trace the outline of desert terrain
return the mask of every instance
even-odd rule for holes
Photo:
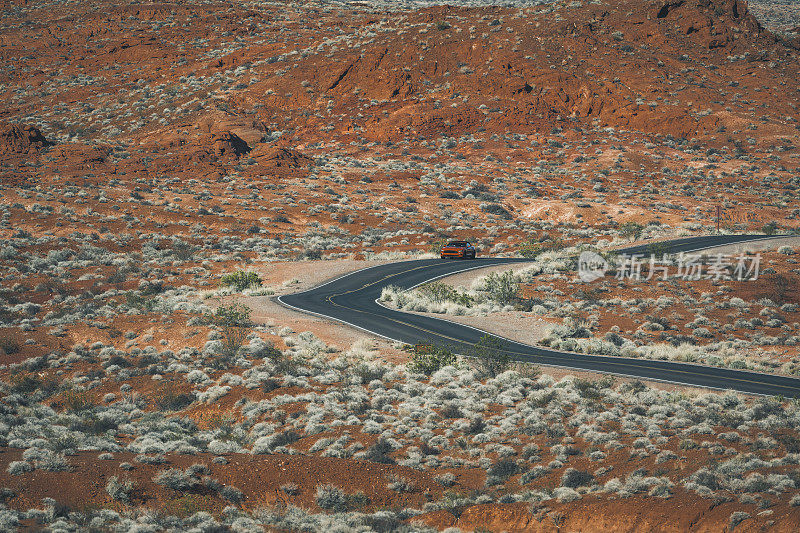
[[[382,339],[333,321],[285,308],[273,299],[373,265],[432,256],[452,237],[473,241],[482,256],[528,257],[520,267],[464,273],[407,291],[386,286],[381,304],[456,320],[502,336],[573,352],[660,359],[800,377],[800,241],[800,10],[791,1],[687,0],[450,1],[172,2],[3,0],[0,8],[0,529],[40,531],[796,531],[800,522],[800,398],[754,396],[526,364],[490,365],[435,347],[434,353]],[[670,255],[665,239],[711,234],[787,234],[779,245],[703,252],[702,265],[712,265],[716,253],[760,259],[759,279],[618,279],[620,246],[647,242],[654,256]],[[577,279],[576,256],[587,249],[608,258],[609,274],[590,284]]]

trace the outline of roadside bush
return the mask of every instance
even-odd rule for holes
[[[238,271],[230,274],[223,275],[221,279],[221,285],[228,287],[231,287],[240,292],[250,288],[258,287],[262,286],[263,281],[257,273],[254,272]]]
[[[433,282],[422,285],[418,290],[429,299],[436,303],[442,303],[446,301],[451,301],[457,304],[467,307],[471,307],[474,302],[474,298],[468,294],[462,293],[447,284],[440,282]]]
[[[429,244],[429,251],[435,254],[439,254],[442,247],[446,245],[448,241],[442,238],[431,241]]]
[[[645,227],[641,224],[636,222],[626,222],[619,227],[619,232],[622,236],[627,237],[632,240],[638,239],[641,235]]]
[[[491,377],[495,377],[508,369],[511,364],[511,357],[509,353],[505,351],[505,344],[503,340],[492,335],[486,334],[477,343],[472,346],[467,355],[474,358],[477,368],[483,373]]]
[[[520,278],[511,271],[507,271],[501,274],[494,272],[490,273],[485,279],[485,285],[489,298],[501,304],[507,305],[517,301],[520,283]]]
[[[407,365],[410,372],[421,373],[429,376],[446,366],[451,366],[455,365],[457,361],[457,357],[450,349],[440,346],[424,344],[420,344],[413,347],[411,358]]]

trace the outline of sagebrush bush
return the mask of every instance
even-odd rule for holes
[[[445,366],[451,366],[455,365],[457,361],[457,357],[451,350],[446,347],[429,344],[421,344],[413,347],[411,358],[407,364],[408,368],[411,372],[420,373],[427,375],[431,375]]]
[[[513,303],[517,300],[520,287],[520,277],[512,271],[507,271],[500,274],[492,271],[484,280],[486,291],[491,299],[499,303],[504,305]]]
[[[506,345],[503,340],[490,334],[485,334],[479,341],[470,348],[467,355],[473,358],[479,370],[490,377],[495,377],[509,368],[512,362],[510,354],[506,351]]]
[[[113,499],[127,503],[129,502],[131,493],[133,492],[133,483],[127,480],[122,481],[116,476],[112,476],[106,485],[106,491]]]
[[[223,275],[221,279],[221,285],[232,288],[240,292],[250,288],[261,287],[264,282],[256,272],[238,271],[230,274]]]
[[[594,477],[592,474],[572,468],[567,468],[561,478],[561,486],[571,488],[577,488],[583,486],[590,486],[594,481]]]
[[[12,475],[18,475],[29,472],[33,471],[33,466],[26,461],[13,461],[9,463],[7,468],[7,472]]]
[[[218,367],[224,367],[230,365],[241,349],[251,332],[253,324],[250,319],[251,308],[239,303],[219,306],[213,313],[207,313],[204,320],[220,328],[222,335],[221,345],[222,357],[213,359],[212,364]]]
[[[167,488],[177,491],[185,491],[195,488],[200,484],[200,480],[191,472],[178,469],[169,469],[159,472],[153,479],[154,482]]]
[[[348,509],[348,499],[346,494],[338,487],[329,484],[327,485],[321,485],[317,487],[315,498],[316,503],[320,508],[337,512],[346,512]]]
[[[18,353],[20,350],[20,345],[18,341],[10,337],[0,337],[0,349],[8,355],[12,355]]]

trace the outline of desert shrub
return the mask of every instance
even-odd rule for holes
[[[129,502],[131,493],[133,492],[133,483],[130,481],[122,481],[116,476],[112,476],[106,485],[106,492],[115,500],[121,501],[125,503]]]
[[[7,472],[12,475],[19,475],[33,470],[33,466],[26,461],[13,461],[9,463],[7,468]]]
[[[429,252],[436,254],[440,253],[441,248],[445,246],[449,241],[445,239],[440,238],[434,240],[429,243]]]
[[[471,307],[474,302],[474,298],[467,294],[461,293],[449,285],[441,282],[432,282],[420,286],[417,290],[424,295],[430,300],[436,303],[442,303],[446,301],[451,301],[466,307]]]
[[[771,221],[762,227],[762,231],[765,235],[770,236],[774,235],[777,231],[779,226],[778,225],[775,221]]]
[[[335,486],[329,484],[327,485],[321,485],[317,487],[315,498],[316,503],[320,508],[337,512],[346,512],[348,509],[348,497],[342,490]]]
[[[626,222],[619,227],[619,231],[620,235],[630,238],[631,240],[635,240],[639,238],[644,230],[644,226],[642,224],[635,222]]]
[[[25,373],[15,373],[10,376],[11,392],[22,394],[30,394],[36,391],[42,384],[41,379],[36,375]]]
[[[493,485],[501,483],[519,471],[519,467],[516,461],[510,458],[501,458],[487,469],[487,485]]]
[[[19,342],[14,339],[10,337],[0,337],[0,349],[8,355],[12,355],[18,353],[20,350],[20,346]]]
[[[173,383],[167,382],[157,388],[152,395],[152,399],[155,405],[159,410],[166,411],[177,411],[182,409],[194,402],[196,396],[192,393],[181,393]]]
[[[95,404],[88,391],[67,390],[64,394],[63,402],[66,409],[72,412],[78,412],[87,410],[93,408]]]
[[[581,494],[571,488],[567,487],[557,487],[553,492],[553,496],[560,502],[565,503],[577,500],[581,498]]]
[[[750,514],[742,511],[736,511],[731,514],[729,518],[729,523],[731,532],[738,524],[747,519],[750,518]]]
[[[300,435],[296,431],[289,429],[284,431],[258,438],[253,445],[252,450],[252,454],[263,454],[272,453],[277,447],[286,446],[295,442],[300,439]]]
[[[299,488],[297,484],[289,482],[291,483],[286,483],[280,486],[280,490],[284,493],[288,495],[295,495],[299,493]]]
[[[11,499],[15,497],[17,493],[11,489],[4,486],[0,491],[0,504],[4,505]]]
[[[177,491],[185,491],[193,489],[199,486],[200,480],[195,476],[193,471],[184,471],[180,469],[169,469],[159,472],[153,479],[154,482],[167,488]]]
[[[543,476],[547,473],[547,469],[540,465],[536,465],[530,470],[526,472],[521,476],[519,481],[520,485],[524,485],[538,478]]]
[[[539,408],[546,407],[556,396],[556,391],[552,390],[548,390],[550,391],[540,393],[532,396],[529,399],[530,404],[532,407]]]
[[[573,386],[583,398],[592,399],[598,399],[603,397],[603,390],[612,387],[614,383],[614,379],[609,376],[595,381],[578,378],[573,381]]]
[[[401,493],[408,493],[416,491],[416,484],[412,481],[396,474],[390,474],[387,478],[389,482],[386,487],[390,490]]]
[[[528,240],[521,244],[518,249],[518,253],[523,257],[533,259],[542,253],[549,251],[556,251],[564,248],[564,244],[560,239],[552,237],[548,235],[544,235],[538,238]]]
[[[794,435],[785,433],[780,433],[775,436],[778,442],[785,447],[787,453],[791,453],[795,454],[800,453],[800,438]]]
[[[223,275],[221,279],[221,285],[228,287],[231,287],[238,291],[243,291],[250,288],[259,287],[263,284],[263,281],[257,273],[254,272],[239,271],[229,274]]]
[[[452,419],[460,418],[464,415],[461,410],[457,404],[453,403],[448,403],[439,411],[440,417]]]
[[[511,356],[505,349],[506,346],[503,340],[490,334],[486,334],[475,344],[468,350],[468,355],[474,359],[478,369],[485,374],[494,377],[508,369],[511,363]]]
[[[222,335],[222,359],[214,361],[218,366],[229,364],[239,352],[252,329],[252,323],[250,319],[251,308],[239,303],[220,306],[213,312],[205,314],[205,321],[215,325],[220,328]]]
[[[455,474],[450,472],[449,472],[435,476],[435,481],[441,485],[447,487],[449,487],[455,484],[456,478]]]
[[[306,248],[297,254],[297,260],[320,260],[322,257],[322,250],[315,248]]]
[[[476,416],[471,418],[467,426],[464,430],[466,434],[471,435],[475,435],[480,433],[484,430],[486,426],[485,422],[481,416]]]
[[[408,368],[412,372],[431,375],[445,366],[451,366],[455,365],[457,361],[457,357],[451,350],[446,347],[429,344],[418,344],[413,347],[411,358],[408,364]]]
[[[482,211],[489,214],[495,215],[507,220],[511,220],[513,217],[506,208],[499,204],[491,203],[486,203],[479,206]]]
[[[561,486],[571,488],[577,488],[583,486],[590,486],[594,481],[594,476],[590,473],[574,469],[575,468],[567,468],[565,472],[562,474],[561,481]]]
[[[494,272],[490,273],[485,279],[485,287],[489,298],[501,304],[507,305],[512,303],[517,300],[519,291],[520,281],[519,276],[515,275],[513,271],[507,271],[501,274]]]
[[[184,261],[191,260],[197,251],[199,247],[178,239],[174,239],[170,247],[171,253],[178,259]]]
[[[232,503],[240,503],[244,498],[243,492],[234,486],[225,485],[218,488],[217,491],[220,497]]]
[[[134,291],[129,291],[125,293],[126,303],[128,307],[134,308],[146,313],[154,310],[157,304],[156,298],[149,298]]]
[[[369,461],[385,464],[394,464],[395,460],[387,454],[393,451],[393,447],[385,438],[381,437],[370,447],[364,452],[363,458]]]

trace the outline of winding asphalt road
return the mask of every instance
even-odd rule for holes
[[[431,343],[450,346],[456,352],[464,353],[486,333],[478,329],[437,318],[417,315],[386,308],[376,302],[383,287],[391,284],[405,289],[462,271],[497,265],[527,262],[527,259],[507,258],[480,258],[473,261],[460,261],[429,259],[400,262],[366,268],[346,275],[304,292],[278,297],[277,301],[287,307],[336,320],[388,339],[410,344]],[[720,389],[731,389],[747,393],[800,398],[800,380],[783,376],[676,362],[589,355],[553,350],[506,340],[504,349],[514,360],[591,371],[595,371],[668,382]],[[765,239],[763,235],[722,235],[678,239],[665,242],[671,253],[697,251],[722,245]],[[649,254],[649,245],[637,245],[617,251],[632,254]]]

